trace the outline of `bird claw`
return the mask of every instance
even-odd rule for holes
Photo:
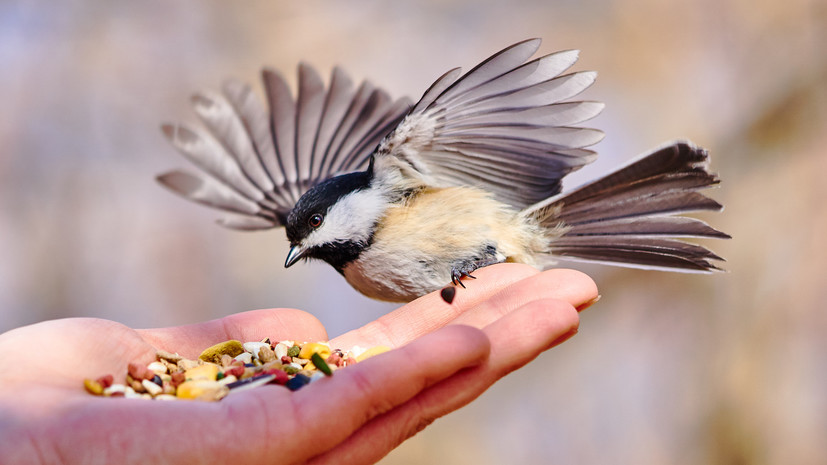
[[[462,281],[462,278],[476,279],[476,277],[471,274],[471,272],[465,270],[454,268],[451,273],[451,280],[454,285],[458,285],[464,288],[466,287]]]
[[[464,278],[477,279],[471,274],[478,269],[487,266],[497,263],[504,259],[498,257],[495,246],[488,246],[481,258],[476,258],[457,262],[451,269],[451,282],[455,287],[450,289],[455,290],[456,286],[466,287],[462,280]],[[446,298],[446,294],[443,294],[443,300],[450,303],[453,300],[454,292],[451,292],[450,299]],[[443,292],[447,289],[446,287]]]

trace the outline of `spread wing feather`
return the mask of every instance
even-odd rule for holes
[[[301,63],[298,70],[299,91],[295,100],[283,76],[266,68],[262,74],[269,112],[247,85],[230,79],[222,87],[222,95],[201,92],[192,98],[193,107],[207,131],[199,131],[182,124],[166,124],[162,126],[164,134],[183,155],[201,170],[197,173],[176,170],[158,176],[157,180],[167,188],[195,202],[232,213],[218,223],[234,229],[267,229],[282,225],[287,214],[305,191],[320,182],[337,174],[366,168],[371,153],[387,133],[391,131],[408,111],[411,103],[406,99],[392,100],[385,91],[365,82],[356,91],[350,78],[339,68],[334,69],[327,90],[318,73],[310,66]]]
[[[597,115],[603,108],[602,103],[585,101],[565,101],[586,89],[594,82],[595,73],[583,72],[560,75],[577,60],[577,51],[558,52],[528,61],[540,46],[539,38],[516,43],[494,55],[461,77],[458,68],[440,77],[427,91],[397,128],[384,139],[376,154],[377,159],[391,157],[409,165],[424,184],[439,186],[473,185],[489,191],[498,199],[520,209],[559,193],[563,176],[594,160],[597,154],[584,148],[599,142],[604,135],[601,131],[573,126]],[[395,164],[379,165],[381,169],[394,169]]]

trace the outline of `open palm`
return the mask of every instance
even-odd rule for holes
[[[251,311],[195,325],[138,331],[108,320],[78,318],[50,321],[12,330],[0,336],[0,447],[4,463],[130,463],[149,460],[153,463],[299,463],[373,463],[437,418],[472,401],[502,376],[526,364],[540,353],[574,334],[578,326],[577,310],[597,299],[596,285],[585,275],[569,270],[550,270],[541,273],[527,266],[508,264],[482,268],[449,306],[435,294],[425,296],[358,329],[330,340],[333,348],[386,345],[396,349],[347,368],[295,392],[271,385],[232,394],[220,402],[166,402],[89,396],[82,388],[82,379],[110,373],[123,380],[128,361],[152,362],[157,348],[194,358],[206,347],[229,338],[248,341],[269,337],[274,340],[327,341],[326,330],[314,316],[298,310],[278,309]]]

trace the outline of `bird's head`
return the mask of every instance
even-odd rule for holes
[[[303,258],[315,258],[324,260],[341,272],[345,265],[358,257],[362,250],[370,244],[376,224],[387,208],[387,200],[381,191],[371,188],[371,175],[368,171],[345,174],[329,179],[313,187],[302,196],[287,217],[286,232],[291,247],[285,262],[287,268]]]

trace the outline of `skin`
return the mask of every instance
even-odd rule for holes
[[[225,339],[258,340],[264,337],[312,341],[328,339],[322,324],[308,313],[289,309],[256,310],[189,326],[136,331],[112,321],[81,318],[55,320],[19,328],[0,335],[0,453],[3,463],[230,463],[373,463],[441,416],[466,405],[502,377],[577,333],[579,311],[598,298],[594,281],[579,272],[558,269],[540,272],[526,265],[504,264],[480,269],[449,307],[436,293],[422,297],[370,323],[331,340],[331,347],[387,345],[395,349],[343,370],[292,393],[281,386],[268,386],[232,394],[220,402],[169,402],[93,397],[82,390],[82,379],[112,373],[121,381],[128,361],[153,361],[156,348],[172,351],[194,359],[202,349]]]

